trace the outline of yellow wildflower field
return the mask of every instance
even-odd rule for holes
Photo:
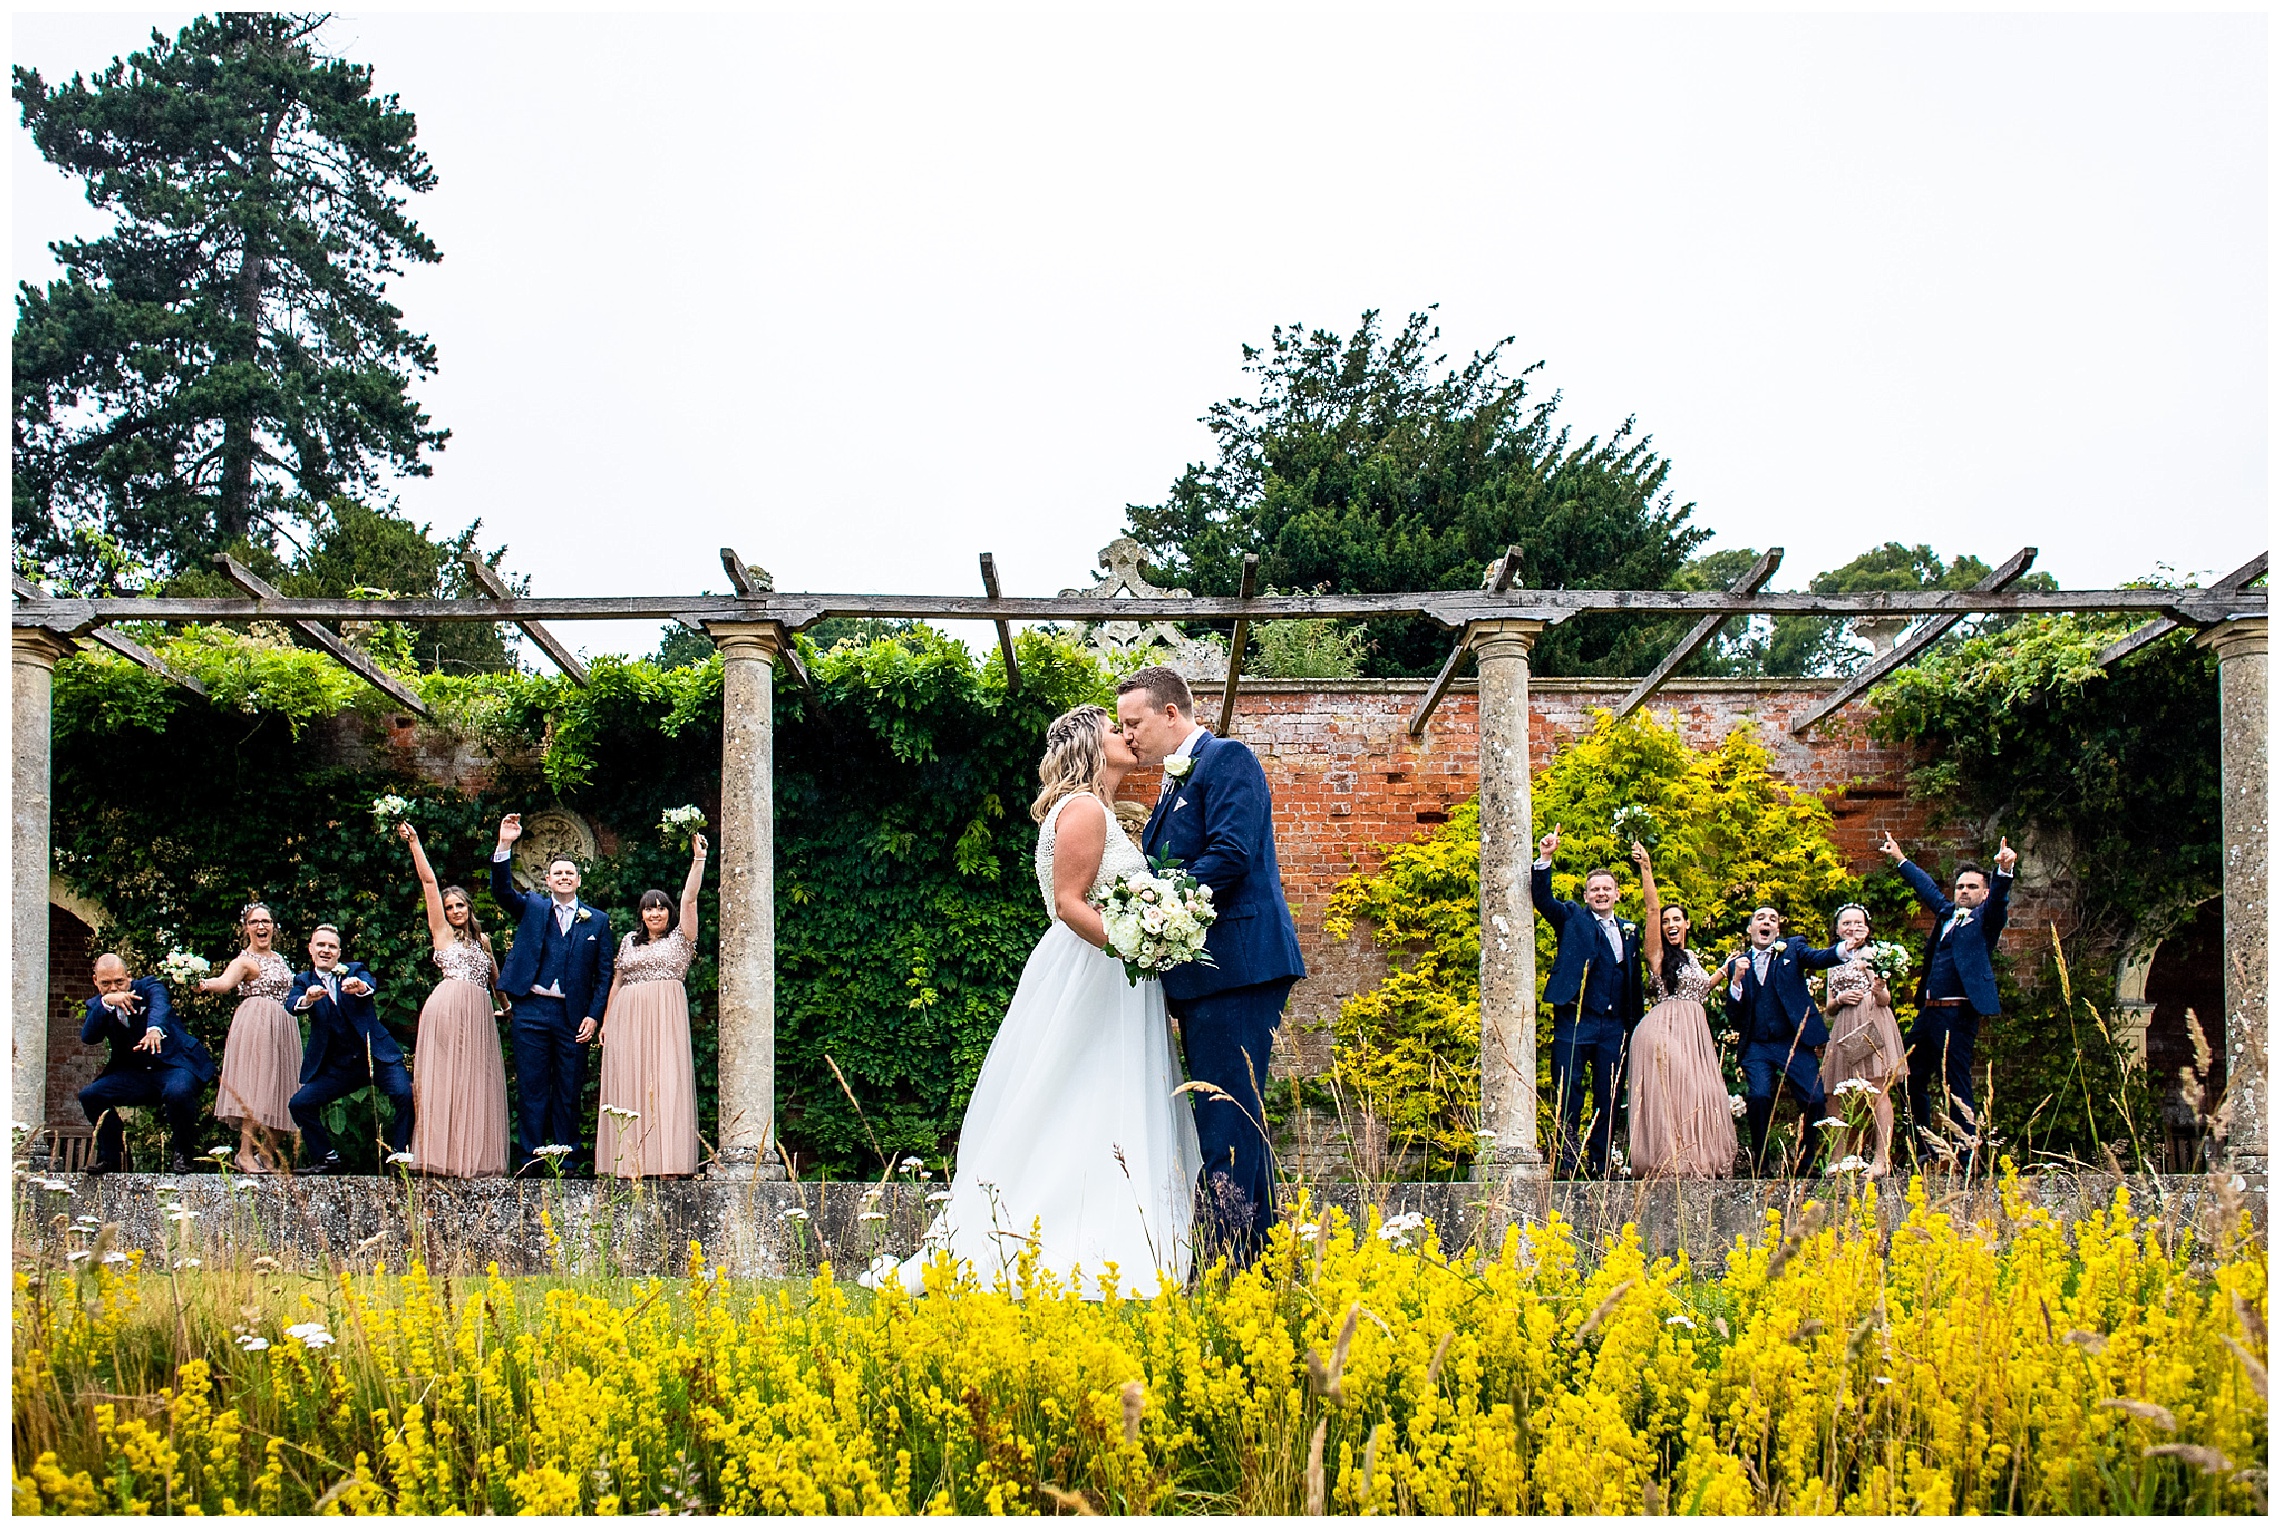
[[[251,1268],[165,1268],[91,1258],[17,1271],[14,1316],[14,1502],[17,1512],[1433,1513],[2258,1511],[2265,1497],[2267,1268],[2245,1217],[2214,1247],[2135,1214],[2128,1198],[2068,1226],[2033,1204],[2011,1179],[2001,1226],[1957,1224],[1913,1184],[1896,1230],[1878,1233],[1872,1191],[1769,1223],[1712,1271],[1643,1256],[1633,1231],[1587,1250],[1559,1219],[1444,1254],[1429,1228],[1295,1206],[1254,1268],[1143,1301],[1085,1297],[1026,1261],[1013,1289],[985,1290],[937,1266],[922,1297],[856,1289],[825,1272],[802,1286],[723,1279],[692,1245],[685,1280],[448,1279],[380,1268],[324,1279]]]

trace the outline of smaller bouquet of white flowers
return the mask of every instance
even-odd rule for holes
[[[1618,808],[1611,816],[1610,827],[1619,849],[1627,852],[1629,844],[1636,841],[1652,852],[1659,845],[1659,827],[1650,809],[1640,804],[1628,804]]]
[[[701,809],[693,804],[666,810],[661,817],[659,828],[662,841],[669,847],[675,847],[685,850],[689,848],[695,835],[707,827],[707,820]]]
[[[384,794],[373,801],[371,809],[378,829],[385,834],[392,833],[397,824],[408,820],[412,809],[412,802],[396,794]]]
[[[209,975],[212,969],[211,961],[180,949],[173,949],[160,961],[160,971],[169,988],[184,988]]]
[[[1889,985],[1897,982],[1907,974],[1912,964],[1910,954],[1899,944],[1887,941],[1878,941],[1868,944],[1860,956],[1878,976]]]
[[[1215,964],[1204,947],[1207,931],[1216,918],[1211,890],[1166,858],[1153,863],[1149,872],[1122,875],[1091,899],[1102,911],[1109,951],[1121,961],[1130,985],[1187,963]]]

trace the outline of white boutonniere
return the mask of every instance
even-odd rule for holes
[[[1192,754],[1172,757],[1163,766],[1165,773],[1175,780],[1184,781],[1192,771],[1195,761]]]
[[[590,909],[580,908],[576,915],[576,921],[581,923],[589,921],[591,917],[591,913]]]

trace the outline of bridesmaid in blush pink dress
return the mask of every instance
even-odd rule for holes
[[[1630,853],[1641,871],[1651,987],[1662,996],[1634,1029],[1629,1084],[1629,1142],[1636,1177],[1713,1178],[1731,1176],[1737,1150],[1737,1136],[1705,1004],[1726,972],[1706,973],[1685,943],[1690,924],[1684,907],[1662,904],[1647,849],[1635,842]]]
[[[436,1176],[467,1178],[504,1176],[507,1153],[506,1081],[493,1004],[494,958],[465,889],[456,885],[439,889],[416,830],[406,821],[396,829],[408,846],[422,886],[435,963],[443,974],[421,1009],[414,1052],[414,1124],[409,1146],[414,1171]]]
[[[698,928],[698,898],[708,849],[703,835],[693,837],[692,862],[674,922],[674,907],[662,891],[649,890],[641,897],[637,927],[622,941],[601,1033],[600,1118],[596,1129],[595,1170],[623,1178],[693,1176],[697,1169],[696,1095],[685,975],[693,959]]]
[[[241,998],[226,1035],[215,1110],[215,1118],[238,1127],[240,1140],[234,1166],[245,1173],[271,1173],[289,1167],[299,1135],[286,1104],[299,1084],[302,1052],[300,1023],[282,1006],[293,982],[293,967],[274,949],[275,920],[267,904],[249,903],[241,915],[242,951],[220,972],[197,983],[201,991],[214,995],[235,989]]]

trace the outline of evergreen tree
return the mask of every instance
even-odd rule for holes
[[[1165,581],[1204,595],[1234,595],[1244,553],[1257,552],[1262,584],[1345,593],[1478,587],[1484,566],[1514,543],[1522,549],[1524,582],[1535,587],[1662,588],[1709,533],[1688,525],[1692,505],[1677,506],[1665,488],[1670,466],[1628,419],[1610,436],[1577,440],[1555,417],[1561,397],[1530,398],[1527,383],[1540,364],[1508,377],[1499,366],[1506,340],[1451,370],[1432,348],[1440,336],[1428,313],[1415,313],[1389,338],[1371,310],[1351,336],[1278,325],[1266,350],[1243,347],[1257,396],[1214,403],[1203,420],[1218,443],[1217,461],[1189,465],[1161,504],[1128,506],[1129,528]],[[1538,645],[1537,668],[1546,673],[1636,672],[1651,664],[1666,621],[1604,617],[1552,627]],[[1403,620],[1368,623],[1368,670],[1379,675],[1431,674],[1445,657],[1451,639],[1425,622]]]
[[[321,17],[258,13],[209,15],[94,75],[50,87],[35,69],[14,68],[12,93],[38,151],[84,184],[89,202],[118,220],[106,236],[51,245],[66,274],[41,290],[21,284],[14,341],[13,500],[16,551],[62,579],[82,579],[102,563],[90,548],[107,534],[167,572],[202,564],[210,552],[284,525],[300,507],[376,486],[384,473],[422,475],[447,438],[409,393],[413,381],[436,370],[434,346],[405,328],[385,286],[407,261],[435,262],[441,254],[404,210],[406,197],[435,184],[411,114],[373,91],[373,70],[321,51]]]

